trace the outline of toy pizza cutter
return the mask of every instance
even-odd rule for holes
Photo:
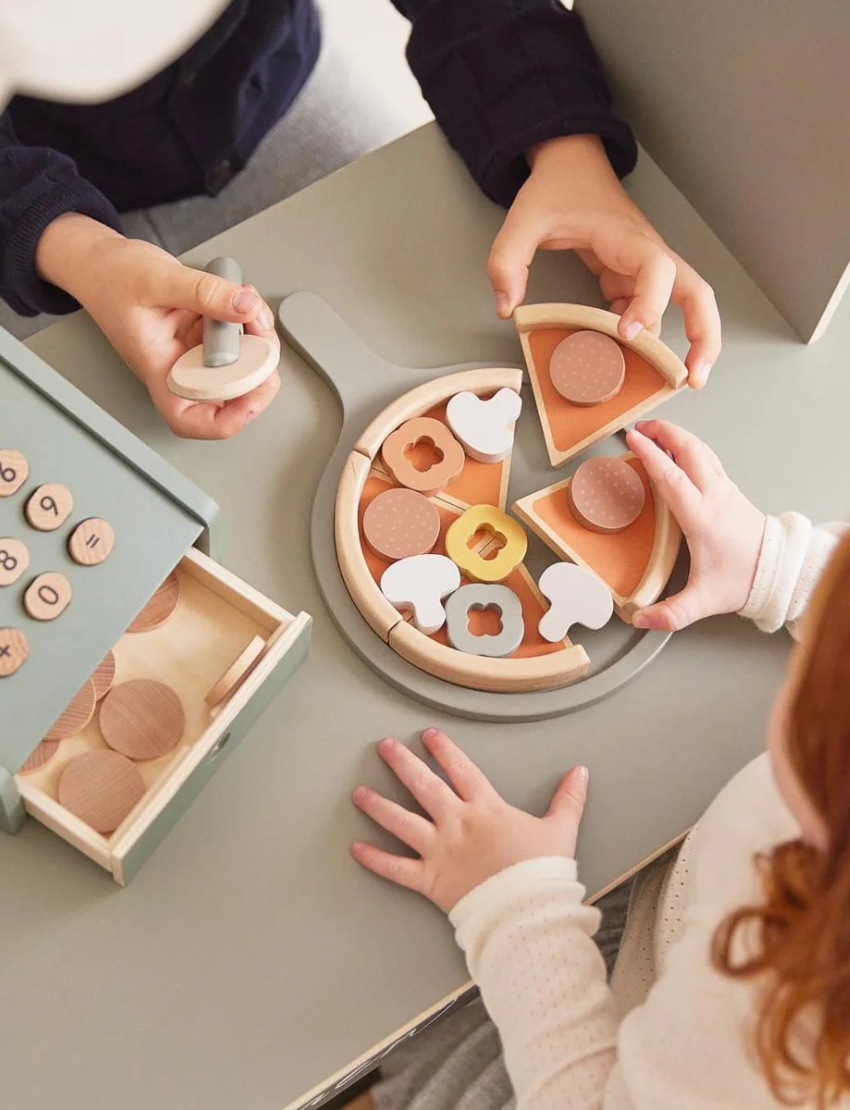
[[[244,395],[261,385],[277,367],[280,355],[277,347],[264,338],[243,333],[241,324],[220,321],[206,317],[203,321],[203,342],[185,353],[177,360],[169,373],[167,383],[172,393],[191,401],[224,402]],[[241,268],[233,258],[217,257],[207,265],[206,271],[239,285],[243,284]]]

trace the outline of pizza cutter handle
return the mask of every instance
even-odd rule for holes
[[[230,365],[236,362],[240,353],[240,337],[242,329],[241,324],[224,322],[205,317],[203,321],[203,358],[205,367],[218,367]],[[217,257],[210,261],[206,267],[206,271],[241,286],[243,280],[241,266],[231,257]]]

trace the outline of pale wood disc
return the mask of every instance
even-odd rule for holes
[[[275,370],[280,360],[280,352],[277,346],[261,337],[244,333],[240,338],[240,356],[234,363],[217,367],[207,367],[204,362],[202,344],[182,354],[172,368],[167,379],[168,388],[172,393],[189,400],[209,402],[224,402],[244,395],[259,387]]]
[[[14,583],[29,566],[30,558],[28,550],[23,542],[13,537],[2,537],[0,541],[0,587],[8,586]]]
[[[143,761],[156,759],[172,751],[183,736],[185,721],[183,706],[177,694],[164,683],[151,679],[134,679],[114,686],[102,702],[99,718],[102,735],[109,747],[132,759]]]
[[[114,680],[116,666],[114,654],[110,650],[91,676],[91,680],[94,684],[97,701],[104,697],[111,687]]]
[[[42,531],[54,531],[64,524],[73,509],[73,497],[66,487],[57,483],[48,483],[37,488],[26,502],[25,513],[27,520],[34,529]]]
[[[180,594],[179,580],[173,571],[164,581],[127,629],[128,633],[142,633],[156,629],[167,621],[178,605]]]
[[[32,773],[39,769],[52,759],[59,747],[59,741],[52,741],[42,740],[19,769],[18,774],[27,774]]]
[[[0,630],[0,678],[12,675],[22,666],[28,655],[28,645],[25,635],[17,629],[3,626]]]
[[[95,688],[90,679],[84,685],[44,736],[42,740],[59,742],[81,731],[88,725],[94,713],[96,703]]]
[[[137,767],[127,758],[113,751],[99,750],[85,753],[71,760],[64,769],[58,782],[58,802],[66,809],[102,835],[111,834],[131,812],[145,794],[145,783]]]
[[[265,646],[265,642],[260,636],[255,636],[205,696],[205,700],[210,707],[214,707],[220,703],[240,685],[254,663],[259,657]]]
[[[7,497],[15,494],[28,477],[29,471],[28,463],[20,451],[8,448],[0,450],[0,497]]]
[[[76,525],[68,540],[68,550],[73,560],[82,566],[91,566],[100,564],[110,555],[115,543],[115,534],[110,524],[101,518],[89,518]]]
[[[73,593],[70,583],[64,575],[58,572],[46,572],[36,577],[24,593],[24,606],[29,616],[35,620],[46,621],[54,620],[62,614],[72,599]]]

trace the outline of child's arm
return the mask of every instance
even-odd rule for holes
[[[651,479],[681,526],[689,548],[691,563],[688,585],[679,594],[651,605],[634,616],[635,627],[677,630],[710,615],[736,612],[755,621],[762,630],[772,632],[786,624],[794,636],[809,598],[844,525],[813,526],[806,518],[792,512],[775,519],[758,511],[728,477],[715,453],[694,435],[664,420],[641,421],[626,437],[631,450],[642,460]]]

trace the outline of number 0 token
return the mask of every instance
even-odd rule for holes
[[[29,616],[36,620],[46,621],[55,619],[65,610],[73,595],[71,586],[67,578],[59,572],[46,572],[36,577],[24,593],[24,605]]]
[[[38,487],[26,503],[25,513],[28,521],[33,528],[42,531],[54,531],[65,523],[73,508],[73,497],[66,487],[57,483],[50,483]]]

